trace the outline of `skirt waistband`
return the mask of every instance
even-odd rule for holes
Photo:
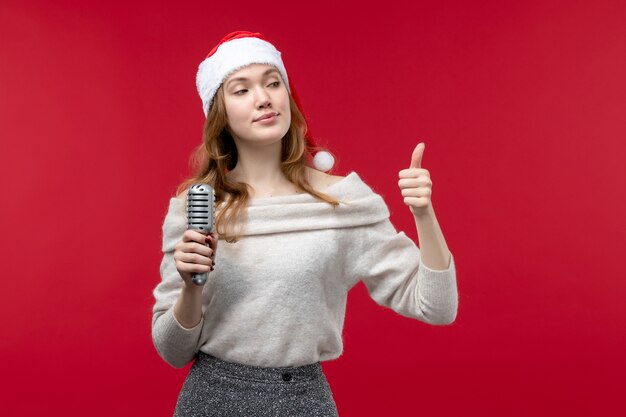
[[[320,362],[300,366],[284,367],[261,367],[225,361],[209,354],[199,351],[194,366],[199,366],[203,368],[210,368],[211,372],[230,377],[261,382],[295,382],[315,379],[324,375]]]

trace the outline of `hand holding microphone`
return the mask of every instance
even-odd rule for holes
[[[217,249],[218,236],[214,229],[215,218],[214,201],[214,189],[206,184],[194,184],[189,188],[187,198],[187,206],[188,228],[183,234],[181,241],[176,245],[174,257],[178,271],[187,286],[201,286],[205,284],[209,272],[213,270],[214,266],[215,253]]]
[[[192,230],[186,230],[183,235],[181,241],[175,246],[174,258],[176,261],[176,268],[187,286],[196,287],[203,285],[204,282],[197,285],[193,279],[196,275],[204,276],[214,269],[214,262],[218,239],[218,235],[214,232],[208,235]]]

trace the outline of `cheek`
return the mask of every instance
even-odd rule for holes
[[[242,110],[240,106],[236,106],[238,105],[232,103],[225,106],[226,114],[228,122],[231,126],[234,124],[240,123],[246,116]]]
[[[290,123],[291,115],[290,108],[290,104],[288,92],[285,92],[285,96],[281,98],[281,103],[282,111],[286,116],[286,120],[287,118]]]
[[[289,106],[287,106],[286,110],[284,114],[285,114],[285,119],[287,127],[288,126],[290,126],[291,122],[291,114],[289,108]]]

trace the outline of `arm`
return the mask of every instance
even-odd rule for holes
[[[415,255],[420,266],[416,274],[418,283],[418,291],[427,293],[432,291],[428,299],[424,298],[419,302],[422,297],[418,295],[418,304],[423,310],[423,315],[427,316],[425,308],[431,307],[438,311],[436,324],[449,324],[455,320],[458,306],[458,295],[456,287],[456,275],[452,255],[448,249],[435,215],[431,200],[432,184],[429,171],[420,167],[425,147],[425,143],[419,143],[415,148],[412,155],[410,167],[399,172],[399,185],[405,204],[409,205],[415,221],[421,248]],[[433,304],[427,305],[429,299]]]
[[[161,281],[156,287],[153,293],[155,300],[152,323],[152,337],[155,348],[161,357],[173,367],[182,368],[192,360],[197,351],[203,323],[201,304],[202,287],[196,288],[187,288],[176,267],[174,256],[175,246],[186,229],[186,223],[183,204],[172,199],[163,226],[163,256],[160,268]]]
[[[422,263],[432,269],[437,270],[445,270],[449,268],[451,259],[451,255],[436,217],[431,203],[424,212],[414,213],[414,218],[417,230]]]
[[[174,306],[173,313],[175,318],[184,328],[189,329],[193,328],[199,324],[202,318],[202,287],[200,286],[190,287],[185,284]]]
[[[422,262],[434,269],[443,270],[448,269],[451,256],[436,218],[432,204],[432,182],[429,170],[421,168],[421,163],[425,147],[423,142],[417,145],[413,152],[410,167],[399,172],[399,185],[404,201],[409,207],[414,216],[422,253]]]
[[[451,324],[456,318],[458,303],[454,258],[450,253],[450,265],[444,270],[433,270],[422,262],[420,250],[411,239],[402,232],[398,233],[388,218],[375,224],[357,228],[352,233],[358,234],[351,239],[352,244],[347,252],[348,274],[362,279],[370,295],[378,304],[392,309],[401,315],[419,320],[429,324],[438,325]]]

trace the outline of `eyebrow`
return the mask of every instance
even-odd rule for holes
[[[248,79],[249,78],[242,77],[238,77],[230,80],[226,83],[226,87],[232,83],[232,82],[239,81],[247,81]],[[271,73],[277,73],[279,76],[280,74],[278,70],[274,68],[271,68],[267,70],[262,74],[263,76],[264,77],[270,74]]]

